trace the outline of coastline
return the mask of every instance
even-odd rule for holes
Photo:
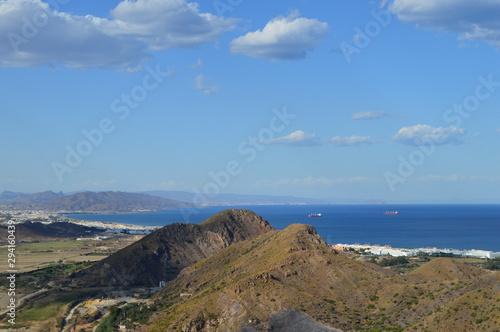
[[[339,244],[328,244],[334,249],[342,251],[347,251],[350,249],[367,252],[373,255],[381,256],[388,255],[395,257],[403,256],[408,257],[414,257],[420,254],[449,254],[454,256],[482,258],[487,259],[492,259],[500,257],[500,252],[477,249],[463,249],[427,247],[425,248],[396,248],[389,246],[385,246],[366,244]],[[67,218],[67,221],[78,225],[103,229],[104,233],[121,233],[126,232],[130,234],[139,234],[146,235],[165,226],[145,226],[111,222],[80,220]]]
[[[385,216],[380,208],[375,206],[332,206],[320,205],[313,210],[319,212],[325,217],[312,221],[306,215],[311,212],[309,208],[301,206],[271,207],[255,206],[252,210],[262,216],[277,229],[283,229],[293,222],[313,225],[317,231],[329,244],[346,243],[375,243],[388,244],[395,248],[457,248],[468,249],[479,248],[484,251],[499,252],[498,238],[493,235],[500,230],[500,222],[497,218],[500,212],[500,206],[481,208],[481,215],[477,213],[477,208],[473,206],[463,206],[453,210],[446,206],[398,206],[391,207],[400,212],[397,216]],[[154,213],[116,213],[107,215],[100,213],[89,213],[87,218],[81,213],[70,216],[44,211],[31,210],[21,211],[4,211],[14,222],[35,221],[44,222],[66,221],[85,226],[96,227],[104,232],[115,233],[147,234],[169,223],[178,222],[199,223],[223,209],[222,207],[212,207],[198,210],[188,218],[176,209]],[[102,214],[103,219],[95,217]]]
[[[107,222],[99,221],[77,220],[79,219],[66,218],[65,222],[66,221],[77,225],[102,229],[104,233],[119,233],[140,234],[147,235],[154,231],[163,227],[164,226],[146,226],[136,225],[121,223]]]
[[[500,258],[500,252],[489,251],[485,250],[475,249],[464,250],[451,248],[438,248],[434,247],[428,248],[396,248],[386,245],[385,246],[366,244],[340,244],[330,244],[331,248],[341,251],[348,251],[352,250],[365,253],[369,253],[373,255],[380,256],[389,255],[393,257],[415,257],[421,255],[447,255],[463,257],[470,257],[490,259]]]

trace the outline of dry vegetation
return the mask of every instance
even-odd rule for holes
[[[281,231],[272,230],[252,239],[236,243],[186,268],[162,290],[150,298],[131,303],[113,301],[101,312],[94,306],[83,314],[73,316],[72,325],[78,331],[116,331],[121,324],[134,331],[241,331],[266,331],[272,326],[274,318],[285,309],[292,309],[326,326],[345,331],[437,331],[457,331],[500,332],[500,273],[465,264],[484,265],[484,259],[418,258],[402,261],[382,257],[374,260],[351,253],[339,253],[326,244],[311,226],[294,224]],[[71,288],[71,277],[90,264],[88,260],[97,260],[136,240],[133,236],[119,235],[111,240],[99,242],[91,241],[59,241],[19,245],[18,254],[25,261],[19,266],[26,271],[18,281],[20,287],[31,293],[49,288],[19,307],[18,326],[29,326],[29,331],[59,331],[68,312],[77,303],[95,303],[82,301],[109,296],[98,290]]]
[[[18,244],[16,248],[16,268],[19,272],[16,282],[16,297],[18,301],[18,315],[16,321],[16,328],[29,327],[29,331],[60,331],[57,327],[72,302],[78,299],[85,299],[90,293],[77,289],[59,290],[60,281],[69,277],[75,272],[87,267],[94,262],[102,259],[122,248],[138,240],[143,236],[135,235],[115,234],[108,240],[99,241],[91,240],[78,241],[74,239],[60,239],[55,241],[24,243]],[[5,274],[0,274],[0,313],[4,313],[9,298],[7,289],[8,285]],[[7,255],[0,255],[0,266],[6,266]],[[11,324],[5,325],[5,318],[3,325],[12,329]]]
[[[347,331],[495,331],[500,324],[500,274],[461,264],[448,258],[438,258],[407,274],[403,275],[371,263],[359,263],[346,255],[336,253],[323,243],[309,226],[293,225],[283,231],[271,232],[253,240],[234,245],[209,258],[186,269],[156,297],[159,304],[167,308],[152,318],[151,331],[213,331],[238,330],[245,326],[265,331],[272,315],[284,308],[291,308],[301,311],[318,321],[332,327]]]
[[[97,261],[138,240],[143,236],[131,235],[115,234],[111,239],[100,241],[91,240],[77,241],[74,239],[66,239],[53,241],[43,242],[21,243],[17,245],[16,252],[16,267],[19,272],[27,272],[46,267],[53,263],[61,261],[68,262]],[[0,256],[0,266],[6,266],[7,258],[7,254]]]

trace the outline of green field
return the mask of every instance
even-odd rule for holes
[[[19,314],[18,318],[21,323],[31,321],[44,321],[56,316],[61,313],[63,307],[69,304],[73,301],[79,298],[78,294],[68,294],[66,295],[58,295],[50,296],[34,303],[33,303],[31,307],[25,309]]]
[[[137,240],[138,236],[117,236],[107,240],[100,241],[88,240],[81,241],[73,240],[64,240],[44,242],[21,243],[17,244],[15,252],[15,269],[21,273],[35,270],[49,266],[51,264],[59,262],[67,262],[98,261]],[[0,247],[0,267],[3,271],[8,269],[8,254],[7,247]]]

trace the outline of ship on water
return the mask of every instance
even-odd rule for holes
[[[311,213],[313,214],[309,214],[308,217],[322,217],[322,214],[320,213]]]
[[[382,214],[387,215],[397,215],[400,213],[397,211],[386,211]]]

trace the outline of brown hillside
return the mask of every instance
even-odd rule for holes
[[[494,280],[484,280],[484,283],[476,283],[477,286],[472,291],[464,291],[462,295],[440,307],[420,323],[422,330],[433,331],[453,331],[476,332],[500,332],[500,320],[499,316],[500,310],[500,273],[496,272],[496,286],[489,284]],[[463,286],[459,283],[457,287]]]
[[[437,258],[428,263],[423,265],[412,272],[411,274],[420,277],[421,279],[438,281],[451,280],[465,280],[476,279],[488,273],[487,272],[455,261],[449,258]]]
[[[160,281],[168,281],[174,279],[182,269],[196,262],[212,255],[231,244],[256,237],[273,229],[267,222],[253,212],[246,210],[226,210],[208,219],[199,225],[179,223],[168,225],[159,230],[152,233],[135,243],[104,259],[90,268],[81,272],[75,280],[75,284],[93,286],[157,286]]]
[[[276,328],[273,322],[288,310],[294,316],[297,312],[309,327],[300,331],[314,331],[313,324],[320,324],[319,330],[337,329],[347,331],[494,331],[500,322],[499,308],[500,278],[495,274],[444,259],[437,259],[425,265],[412,275],[400,275],[371,263],[354,261],[348,256],[331,249],[311,226],[295,224],[281,231],[271,231],[256,238],[235,244],[206,259],[198,262],[186,268],[155,297],[159,312],[150,318],[150,324],[145,329],[158,331],[296,331],[296,321],[292,319]],[[431,271],[441,278],[437,281]]]
[[[66,222],[57,222],[46,224],[39,222],[26,222],[22,223],[16,224],[16,236],[23,241],[27,242],[66,238],[72,238],[86,236],[102,232],[102,230],[92,227],[88,227]],[[0,244],[7,242],[7,226],[0,226]]]
[[[399,277],[392,272],[371,264],[365,266],[331,249],[311,226],[295,224],[288,227],[284,230],[269,232],[254,239],[236,244],[223,250],[217,254],[186,269],[158,295],[158,301],[164,303],[177,303],[166,311],[154,318],[153,331],[179,330],[188,331],[238,331],[244,329],[264,330],[270,328],[274,317],[283,309],[290,309],[302,313],[327,326],[343,329],[351,325],[344,308],[363,308],[369,301],[376,289],[400,283]]]

